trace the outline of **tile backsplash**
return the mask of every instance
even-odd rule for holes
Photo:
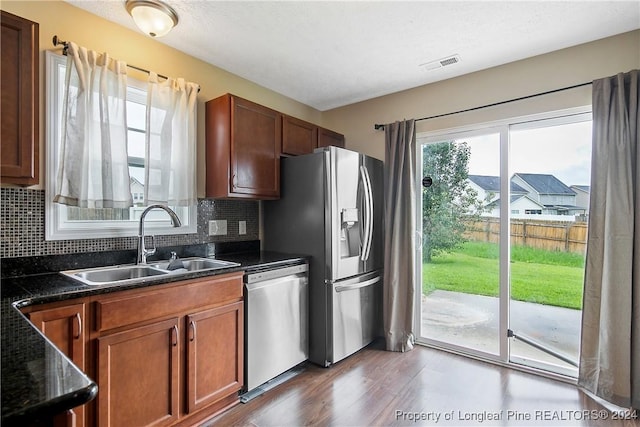
[[[137,244],[137,237],[132,237],[50,241],[45,241],[45,194],[44,190],[38,190],[19,188],[4,188],[0,189],[0,258],[24,257],[118,250],[135,249]],[[197,214],[198,219],[197,234],[156,236],[157,247],[197,244],[201,243],[254,240],[259,239],[259,201],[246,201],[199,199]],[[227,236],[208,236],[208,220],[223,219],[228,221]],[[246,221],[246,234],[239,235],[238,221]]]

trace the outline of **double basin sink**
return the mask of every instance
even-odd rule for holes
[[[163,276],[173,276],[186,274],[196,272],[215,270],[239,266],[239,263],[208,258],[192,257],[194,258],[181,258],[175,261],[159,261],[146,264],[112,266],[65,271],[61,272],[64,275],[72,278],[90,286],[102,286],[137,283],[159,278]]]

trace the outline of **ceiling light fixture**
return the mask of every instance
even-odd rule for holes
[[[127,0],[125,4],[126,9],[133,19],[138,28],[146,34],[152,37],[160,37],[166,35],[178,22],[178,15],[171,7],[157,0]]]

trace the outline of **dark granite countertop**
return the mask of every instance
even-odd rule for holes
[[[92,259],[91,263],[82,260],[83,256],[68,256],[69,264],[56,257],[43,260],[41,256],[28,260],[2,260],[3,275],[0,301],[1,325],[0,361],[1,365],[2,425],[20,425],[33,420],[46,418],[90,401],[96,396],[98,389],[96,383],[79,369],[39,332],[18,309],[23,307],[162,284],[169,282],[237,271],[253,272],[304,262],[305,257],[301,256],[253,250],[249,252],[218,253],[216,258],[237,262],[241,266],[206,272],[191,273],[152,280],[142,283],[107,287],[86,285],[56,272],[61,270],[83,268],[96,266],[96,256],[86,256],[87,260]],[[113,254],[98,254],[103,265],[115,265],[129,259],[130,251],[123,251]],[[181,256],[205,256],[203,252],[183,250]],[[5,277],[6,269],[9,274],[21,274],[14,277]],[[35,267],[37,274],[29,274]]]

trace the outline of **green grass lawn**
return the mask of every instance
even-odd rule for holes
[[[517,300],[577,309],[582,308],[582,297],[584,262],[584,257],[579,254],[549,251],[517,246],[512,248],[511,277],[511,296]],[[423,292],[428,293],[436,289],[490,296],[498,296],[499,279],[498,244],[479,242],[467,242],[460,249],[448,254],[443,254],[433,257],[432,262],[423,264]]]

